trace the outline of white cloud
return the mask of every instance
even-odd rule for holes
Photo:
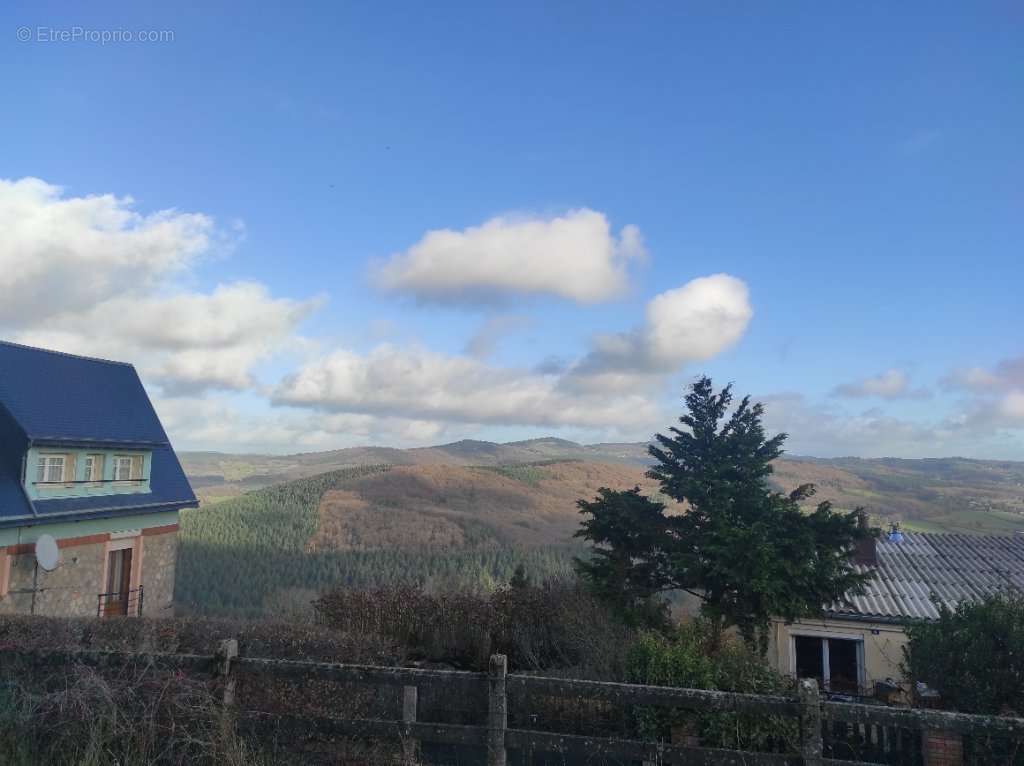
[[[683,287],[657,296],[648,304],[645,325],[632,333],[599,336],[594,349],[576,364],[540,367],[530,370],[492,366],[476,358],[440,354],[421,348],[403,348],[385,344],[364,355],[341,349],[307,365],[281,383],[274,395],[274,403],[329,411],[396,415],[402,417],[479,424],[616,429],[646,436],[659,422],[657,399],[665,377],[688,362],[706,360],[739,340],[752,314],[745,284],[727,274],[695,279]]]
[[[947,387],[971,392],[973,398],[959,421],[965,428],[1024,429],[1024,355],[999,361],[992,370],[979,367],[962,368],[954,371],[942,381]]]
[[[605,215],[589,209],[579,209],[554,218],[497,216],[480,225],[459,231],[447,229],[430,231],[405,252],[394,255],[373,269],[374,280],[384,289],[410,294],[421,300],[479,302],[512,295],[549,294],[586,304],[604,301],[622,294],[628,286],[627,264],[644,256],[644,251],[639,230],[633,225],[625,226],[616,239]]]
[[[328,414],[301,412],[267,412],[261,407],[253,411],[244,411],[237,406],[233,397],[215,395],[206,397],[191,397],[155,398],[154,404],[173,443],[180,449],[216,450],[234,452],[292,453],[374,445],[423,446],[466,436],[466,432],[452,432],[446,424],[440,422],[361,414]]]
[[[746,283],[725,273],[694,279],[681,287],[661,293],[647,303],[644,325],[628,333],[599,335],[594,342],[595,348],[573,371],[574,383],[583,386],[603,386],[618,387],[634,385],[638,375],[660,375],[674,371],[688,363],[710,359],[738,342],[744,333],[753,315]]]
[[[255,385],[252,369],[256,364],[301,342],[295,335],[298,324],[319,304],[319,300],[297,301],[272,297],[265,286],[250,281],[221,285],[209,293],[183,289],[179,281],[190,276],[198,259],[210,251],[215,233],[212,219],[203,215],[165,211],[145,216],[133,211],[131,198],[111,196],[66,197],[60,188],[36,179],[0,182],[0,284],[0,329],[19,341],[48,348],[134,362],[147,383],[157,383],[165,394],[195,393],[211,388],[240,390]]]
[[[589,396],[560,390],[558,378],[524,370],[493,367],[475,359],[441,354],[420,348],[399,348],[383,344],[365,356],[342,349],[306,366],[282,382],[274,397],[274,403],[340,412],[363,413],[476,424],[595,427],[631,427],[646,420],[654,422],[655,408],[650,400],[639,394],[612,397],[601,395]]]
[[[213,225],[207,216],[167,210],[144,216],[131,210],[132,199],[110,196],[64,197],[61,188],[31,177],[16,181],[0,180],[0,294],[0,325],[26,326],[59,312],[83,310],[118,295],[147,293],[187,268],[210,247]]]
[[[850,456],[875,457],[898,456],[915,457],[963,454],[965,445],[957,438],[955,429],[947,425],[919,423],[892,416],[877,408],[851,413],[810,402],[800,393],[781,393],[757,398],[765,405],[765,426],[770,433],[784,432],[790,435],[785,448],[790,454],[826,457]]]
[[[1024,426],[1024,390],[1015,390],[1009,391],[1000,403],[1000,412],[1007,418]]]
[[[954,370],[950,375],[943,379],[943,383],[952,388],[960,388],[980,392],[1017,389],[1024,389],[1024,355],[1017,357],[1000,360],[993,369],[989,370],[981,367],[971,367]]]
[[[902,371],[897,369],[891,369],[876,376],[869,377],[853,382],[839,385],[833,391],[834,396],[853,398],[864,398],[873,397],[887,399],[915,399],[928,398],[931,394],[927,389],[921,388],[913,389],[906,374]]]

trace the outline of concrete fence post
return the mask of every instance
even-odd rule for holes
[[[236,682],[231,674],[233,661],[238,655],[238,639],[227,639],[221,641],[218,656],[220,660],[219,675],[224,678],[223,704],[226,708],[234,705],[235,699]]]
[[[809,678],[799,680],[798,699],[800,707],[800,753],[806,766],[821,766],[823,753],[821,701],[817,681]]]
[[[489,665],[488,688],[488,726],[487,749],[487,766],[507,766],[507,760],[505,745],[505,735],[507,728],[507,696],[506,692],[507,656],[498,654],[491,656]]]
[[[418,690],[417,686],[403,686],[402,711],[403,730],[402,746],[404,763],[408,765],[415,764],[418,754],[419,744],[418,740],[411,736],[409,724],[417,722]]]

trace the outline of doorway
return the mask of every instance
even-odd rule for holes
[[[107,616],[122,615],[128,615],[131,586],[132,558],[133,551],[131,547],[117,550],[109,551],[107,563],[106,598],[103,614]]]

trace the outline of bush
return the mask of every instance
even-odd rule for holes
[[[16,766],[46,763],[56,766],[112,766],[154,764],[222,764],[237,766],[262,763],[261,757],[236,735],[228,719],[205,684],[174,674],[157,672],[150,667],[133,668],[113,678],[83,667],[73,667],[40,682],[7,682],[0,692],[0,762]]]
[[[634,634],[616,621],[604,607],[573,582],[551,580],[539,586],[505,587],[489,593],[468,592],[428,593],[416,587],[335,590],[314,603],[321,623],[353,634],[374,633],[394,642],[413,658],[479,671],[485,670],[491,653],[507,654],[511,668],[519,672],[542,671],[593,678],[621,680],[624,672],[622,657]]]
[[[922,682],[939,692],[941,706],[966,712],[1019,716],[1024,714],[1024,593],[1008,592],[989,596],[980,601],[962,602],[953,611],[944,605],[939,606],[940,617],[936,622],[914,624],[907,628],[909,643],[904,649],[904,672],[913,682]]]
[[[211,655],[218,651],[221,639],[238,639],[240,654],[260,657],[387,665],[397,664],[400,658],[395,645],[376,634],[350,634],[310,624],[262,621],[223,620],[208,618],[153,619],[149,618],[123,619],[67,618],[11,615],[0,617],[0,648],[64,648],[176,653]]]
[[[704,619],[696,619],[681,624],[668,635],[649,633],[642,635],[629,652],[627,663],[629,681],[635,683],[759,694],[783,694],[792,692],[792,682],[774,671],[743,642],[732,636],[716,635],[712,625]],[[750,750],[782,750],[797,740],[796,722],[792,718],[732,713],[697,713],[692,711],[639,708],[636,712],[636,725],[642,737],[653,739],[670,739],[674,730],[699,739],[702,745]]]

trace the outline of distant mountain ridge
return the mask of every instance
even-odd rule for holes
[[[865,507],[878,519],[899,521],[923,531],[991,532],[1010,533],[1024,529],[1024,462],[974,460],[959,458],[921,459],[892,459],[785,457],[776,462],[773,483],[780,489],[789,490],[803,483],[813,483],[819,488],[815,501],[829,499],[841,508]],[[552,436],[506,443],[466,440],[436,446],[404,449],[371,446],[291,455],[242,455],[208,452],[178,453],[198,495],[206,503],[285,481],[352,467],[381,464],[404,466],[496,467],[571,461],[605,464],[620,481],[624,478],[615,466],[631,466],[639,484],[649,460],[646,443],[606,443],[585,445]]]

